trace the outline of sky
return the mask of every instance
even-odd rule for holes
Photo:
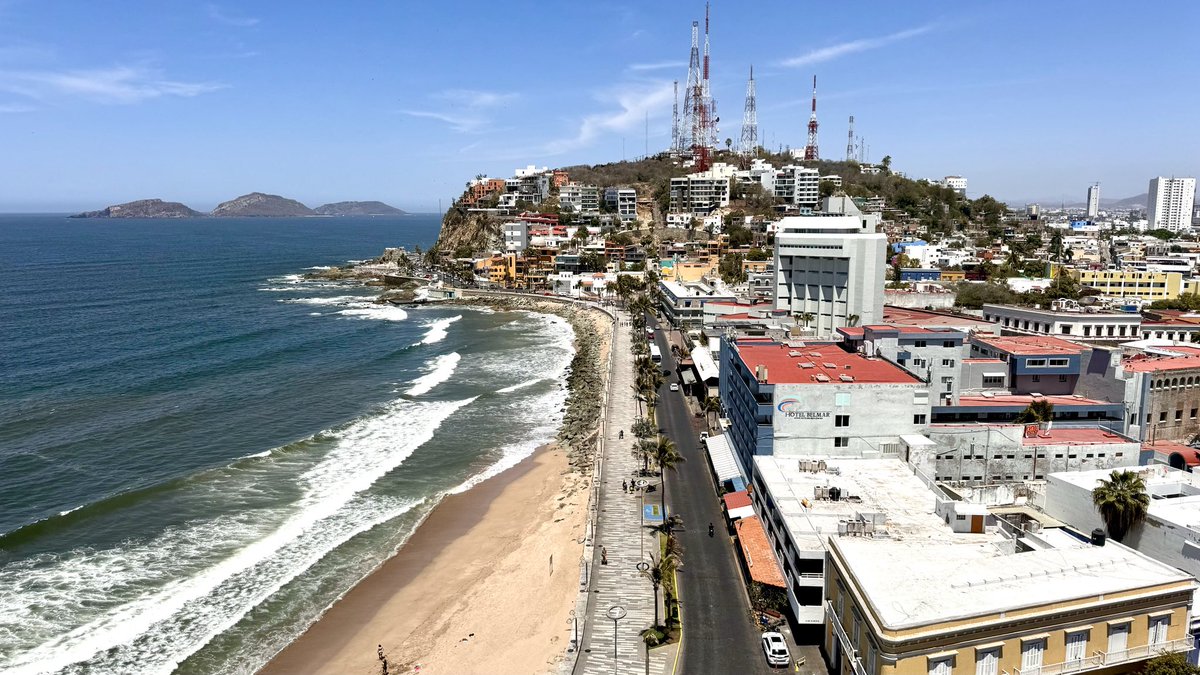
[[[670,144],[672,81],[686,82],[692,20],[704,20],[703,2],[313,2],[0,0],[0,212],[56,212],[92,209],[140,198],[160,197],[204,210],[251,190],[280,194],[314,206],[330,201],[378,199],[411,211],[433,211],[448,204],[474,175],[510,176],[517,167],[604,163],[662,150]],[[873,162],[891,155],[893,168],[917,179],[964,175],[972,198],[988,193],[1012,204],[1082,202],[1088,185],[1099,181],[1105,199],[1139,195],[1155,175],[1195,176],[1200,172],[1199,3],[1060,2],[1046,3],[972,2],[836,3],[717,0],[711,7],[711,75],[721,138],[740,138],[748,70],[754,67],[760,138],[768,148],[804,146],[812,77],[817,75],[821,157],[844,159],[850,114]]]

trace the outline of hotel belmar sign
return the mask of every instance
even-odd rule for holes
[[[803,420],[810,420],[825,419],[831,416],[832,412],[828,411],[805,410],[801,408],[801,402],[793,398],[789,398],[781,401],[776,406],[778,411],[786,417],[790,419]]]

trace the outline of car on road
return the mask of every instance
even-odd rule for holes
[[[679,391],[679,384],[677,383],[671,383],[669,386],[670,391]]]
[[[761,644],[768,663],[771,667],[780,666],[787,667],[791,661],[790,654],[784,638],[780,632],[764,632],[761,637]]]

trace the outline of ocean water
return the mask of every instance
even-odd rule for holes
[[[351,284],[300,280],[306,269],[376,256],[387,246],[429,246],[437,236],[438,217],[110,221],[0,215],[0,673],[251,673],[402,543],[443,495],[468,488],[524,458],[555,435],[566,395],[563,383],[572,352],[570,326],[555,317],[457,307],[402,308],[373,305],[374,290]]]

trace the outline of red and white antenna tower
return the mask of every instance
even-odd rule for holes
[[[692,156],[698,171],[705,171],[711,167],[711,149],[715,143],[716,132],[715,123],[715,106],[712,100],[709,79],[709,8],[706,3],[705,35],[704,54],[702,72],[692,93],[694,112],[692,135]],[[695,54],[695,37],[693,43],[693,54]],[[692,35],[695,35],[695,23]]]
[[[818,143],[818,123],[816,109],[817,96],[816,91],[816,77],[814,74],[813,81],[813,88],[811,114],[808,124],[808,140],[805,150],[804,159],[810,161],[814,161],[819,159]]]

